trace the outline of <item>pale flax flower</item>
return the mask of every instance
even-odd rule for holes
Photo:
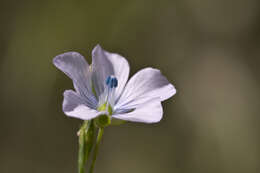
[[[135,122],[152,123],[158,122],[161,120],[163,113],[161,102],[171,97],[176,93],[176,89],[174,87],[161,73],[158,69],[150,68],[145,68],[139,71],[128,81],[130,67],[126,59],[119,54],[107,52],[98,45],[92,50],[92,65],[88,64],[83,56],[76,52],[69,52],[56,56],[53,61],[54,65],[72,79],[75,90],[67,90],[64,92],[63,109],[64,113],[68,116],[85,120],[89,120],[104,115],[110,119],[118,119]]]

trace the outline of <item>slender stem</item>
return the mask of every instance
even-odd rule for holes
[[[93,147],[94,141],[94,133],[95,129],[93,120],[90,120],[88,123],[88,124],[85,131],[85,158],[84,162],[86,163],[87,162],[91,151]]]
[[[99,128],[97,139],[96,144],[94,151],[93,159],[92,162],[89,173],[93,173],[94,169],[97,156],[100,143],[104,132],[104,128]]]
[[[78,133],[79,137],[79,145],[78,162],[78,173],[83,173],[85,172],[84,167],[85,169],[85,163],[87,162],[91,151],[94,143],[94,124],[92,120],[88,121],[84,121],[84,122],[80,129]]]
[[[84,168],[85,152],[85,129],[87,124],[85,122],[80,129],[79,132],[79,144],[78,159],[78,173],[84,173]]]

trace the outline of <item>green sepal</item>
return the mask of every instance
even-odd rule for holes
[[[101,115],[97,117],[94,121],[95,121],[95,125],[99,128],[103,128],[109,126],[111,123],[111,117],[107,115]]]
[[[95,118],[94,122],[95,120],[95,125],[99,128],[103,128],[110,125],[111,123],[111,116],[113,111],[111,106],[110,105],[106,105],[109,103],[104,103],[104,104],[98,107],[98,111],[106,111],[106,109],[109,115],[103,114],[105,115],[101,115],[96,118]]]

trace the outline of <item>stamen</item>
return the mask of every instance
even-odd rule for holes
[[[106,86],[107,84],[108,86],[111,81],[111,77],[109,75],[106,80]]]
[[[118,81],[117,78],[114,78],[113,86],[115,89],[118,85]]]
[[[109,106],[111,110],[112,109],[115,103],[115,90],[118,85],[118,81],[116,77],[112,76],[108,76],[106,79],[105,83],[105,87],[104,92],[101,96],[99,102],[99,104],[102,108],[103,105],[105,105],[105,110],[109,110]]]
[[[118,86],[118,82],[117,78],[112,76],[108,76],[106,80],[106,85],[112,89],[112,88],[116,88]]]
[[[114,78],[113,77],[111,79],[110,86],[111,90],[113,88]]]

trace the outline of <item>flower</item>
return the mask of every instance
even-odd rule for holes
[[[85,120],[93,119],[102,115],[105,115],[110,118],[136,122],[151,123],[159,122],[161,120],[163,113],[161,102],[169,98],[175,94],[176,90],[172,84],[163,76],[159,70],[152,68],[145,68],[139,71],[127,82],[129,75],[130,68],[126,59],[119,54],[107,52],[98,45],[92,50],[92,65],[88,64],[83,56],[76,52],[69,52],[56,56],[53,60],[54,65],[72,79],[75,90],[67,90],[64,92],[63,109],[64,113],[68,116]]]

